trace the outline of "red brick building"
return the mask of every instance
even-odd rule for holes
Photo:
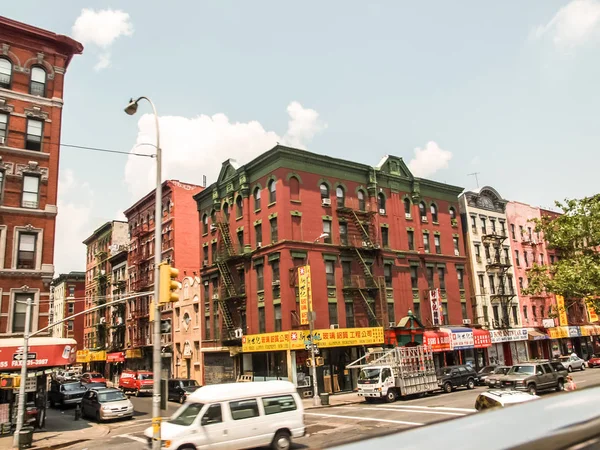
[[[202,306],[204,317],[201,344],[204,383],[224,381],[244,372],[252,372],[256,380],[287,376],[300,386],[308,380],[307,351],[286,349],[279,342],[297,339],[308,326],[300,324],[297,267],[309,263],[312,273],[312,294],[318,334],[325,364],[318,369],[321,389],[332,391],[353,389],[356,382],[344,366],[362,353],[364,345],[384,342],[372,336],[394,327],[411,310],[427,327],[432,325],[429,291],[440,288],[444,324],[462,324],[471,310],[461,225],[457,215],[460,188],[414,177],[400,157],[387,156],[375,167],[286,147],[277,146],[245,165],[238,168],[232,160],[224,162],[217,182],[195,196],[200,219]],[[269,343],[250,351],[245,345],[252,340]],[[338,334],[345,343],[335,344]],[[229,358],[241,351],[242,357]]]
[[[200,268],[198,235],[199,225],[193,195],[202,191],[203,187],[167,179],[162,186],[162,259],[178,269],[182,278],[187,274],[191,274]],[[130,238],[128,258],[129,288],[130,292],[151,292],[154,288],[154,263],[155,191],[152,191],[124,212],[128,222]],[[152,369],[152,326],[149,320],[149,309],[152,299],[151,295],[127,301],[126,367]],[[172,333],[169,329],[161,338],[165,354],[172,354]],[[162,312],[162,320],[167,322],[172,321],[173,313],[171,307],[166,307]],[[164,360],[163,368],[166,374],[170,376],[171,362]]]
[[[53,292],[52,299],[52,307],[51,324],[84,311],[85,301],[85,272],[69,272],[71,273],[61,274],[52,281]],[[61,338],[72,338],[76,340],[79,347],[81,348],[83,344],[84,328],[84,316],[83,314],[73,319],[58,325],[52,328],[52,337]]]
[[[30,298],[37,301],[33,311],[32,330],[48,326],[50,286],[54,273],[53,265],[59,159],[59,149],[65,72],[74,54],[81,54],[84,46],[69,38],[0,16],[0,306],[0,336],[15,336],[24,332],[26,306],[15,301]]]

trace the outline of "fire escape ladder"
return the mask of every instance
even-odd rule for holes
[[[217,260],[217,265],[222,279],[225,286],[225,290],[228,297],[235,297],[237,294],[232,276],[229,267],[226,262],[221,260]]]
[[[227,305],[225,300],[221,299],[219,299],[218,303],[222,314],[223,320],[224,323],[230,335],[234,328],[234,324],[233,319],[228,306]]]
[[[365,279],[367,284],[371,283],[371,285],[379,289],[379,285],[377,281],[373,275],[368,265],[363,257],[359,248],[355,247],[354,249],[357,257],[357,261],[358,261],[365,275]]]
[[[228,257],[234,256],[236,253],[234,245],[231,236],[229,228],[229,224],[225,222],[218,222],[218,227],[221,234],[223,245],[224,243],[226,253]]]
[[[376,323],[378,327],[380,324],[374,311],[369,300],[362,289],[358,290],[363,301],[364,306],[367,313],[370,319]]]
[[[357,214],[353,209],[351,212],[354,223],[358,230],[360,231],[362,239],[366,247],[371,248],[375,247],[373,242],[368,231],[368,224],[366,229],[365,227],[360,219]]]

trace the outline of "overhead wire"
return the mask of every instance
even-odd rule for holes
[[[154,154],[146,154],[134,152],[129,152],[111,149],[108,149],[96,147],[92,147],[79,145],[60,143],[60,146],[63,147],[73,148],[99,152],[116,154],[129,155],[144,157],[154,158],[157,156]],[[147,145],[152,145],[151,143]]]

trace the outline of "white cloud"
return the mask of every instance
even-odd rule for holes
[[[240,122],[231,122],[226,115],[220,113],[212,116],[202,115],[191,118],[176,116],[166,116],[160,117],[161,146],[163,150],[163,179],[178,179],[189,183],[202,184],[202,175],[207,175],[207,185],[215,181],[224,160],[231,158],[242,164],[275,146],[277,142],[296,147],[303,147],[313,138],[316,133],[326,127],[319,119],[318,113],[311,109],[305,109],[297,102],[291,102],[287,109],[290,119],[287,132],[282,138],[275,131],[267,131],[258,121]],[[133,201],[138,199],[152,190],[155,184],[155,167],[153,159],[130,155],[125,168],[125,181],[129,188]],[[132,152],[148,154],[153,154],[155,150],[152,145],[155,141],[155,129],[153,115],[146,114],[139,119],[137,140]]]
[[[424,148],[414,148],[415,157],[408,163],[409,168],[414,175],[418,177],[427,177],[432,175],[440,169],[447,168],[449,162],[452,157],[452,153],[439,147],[437,143],[433,141],[429,141]]]
[[[557,48],[566,49],[580,45],[592,38],[599,36],[600,14],[600,1],[596,0],[573,0],[569,3],[560,9],[550,21],[545,25],[541,25],[536,28],[533,33],[534,37],[538,39],[546,37],[550,37]]]
[[[95,70],[101,70],[110,66],[110,53],[108,50],[113,44],[116,39],[121,36],[131,36],[133,33],[133,27],[128,14],[120,10],[105,9],[96,11],[92,9],[83,9],[80,15],[76,20],[72,28],[73,37],[84,44],[91,44],[102,50],[98,57],[98,62],[95,67]]]

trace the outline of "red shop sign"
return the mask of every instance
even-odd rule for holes
[[[125,361],[125,357],[124,352],[117,352],[115,353],[109,353],[108,352],[106,361],[110,363],[123,362]]]
[[[27,368],[53,367],[70,365],[75,363],[76,357],[76,343],[75,339],[63,338],[34,337],[29,340],[29,345],[27,357]],[[0,371],[20,370],[25,358],[22,345],[24,340],[17,338],[0,339]]]
[[[451,349],[451,341],[450,337],[448,333],[441,331],[437,331],[429,330],[424,332],[423,337],[423,344],[430,347],[433,352],[450,351]]]

